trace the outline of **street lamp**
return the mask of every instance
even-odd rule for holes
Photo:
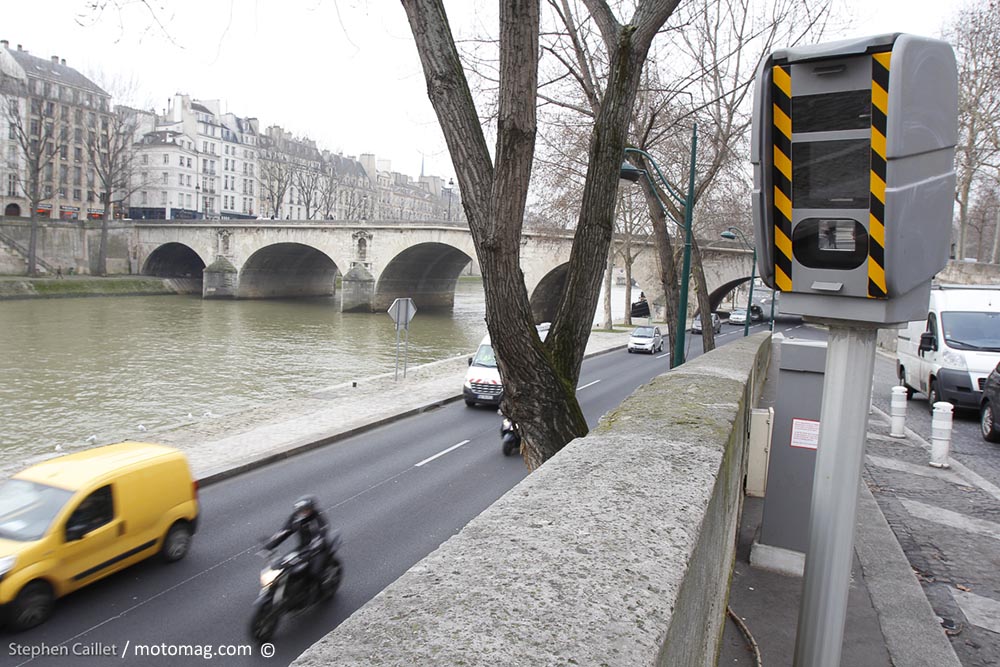
[[[665,190],[684,210],[684,220],[682,224],[671,217],[664,203],[660,198],[649,174],[646,170],[638,169],[627,163],[623,164],[620,174],[621,178],[634,182],[643,176],[649,181],[650,188],[664,212],[665,216],[684,229],[685,237],[680,298],[678,308],[677,332],[675,336],[675,346],[670,361],[671,369],[684,363],[684,353],[687,317],[687,309],[692,237],[692,217],[694,201],[695,160],[697,141],[697,124],[694,124],[692,134],[689,174],[689,185],[686,197],[681,197],[667,182],[655,160],[646,151],[626,146],[625,151],[642,155],[654,168]]]
[[[721,232],[720,236],[727,239],[734,240],[738,239],[745,248],[753,250],[752,259],[752,266],[746,313],[746,317],[744,327],[744,337],[748,336],[752,310],[751,309],[756,265],[756,249],[755,245],[749,242],[743,232],[737,228],[733,227],[728,227],[726,231]]]
[[[448,206],[448,215],[447,219],[450,223],[451,219],[451,211],[453,191],[454,183],[453,178],[450,178],[448,184],[449,203]]]

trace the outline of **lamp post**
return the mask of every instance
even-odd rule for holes
[[[644,175],[649,182],[653,193],[664,212],[665,216],[684,229],[685,237],[681,282],[677,321],[677,332],[675,336],[675,345],[670,361],[671,369],[684,363],[684,353],[687,317],[687,310],[692,238],[692,223],[694,196],[695,162],[697,139],[697,123],[692,130],[688,191],[685,197],[674,191],[664,177],[659,167],[651,155],[640,149],[626,147],[624,152],[642,155],[653,166],[665,190],[684,210],[684,220],[682,224],[671,217],[664,203],[660,198],[649,174],[646,170],[640,170],[627,163],[623,164],[620,177],[634,182]]]
[[[448,182],[448,214],[447,219],[450,223],[451,219],[451,211],[453,192],[454,183],[453,178],[450,178]]]
[[[724,238],[734,240],[738,238],[745,247],[752,250],[752,266],[746,313],[746,317],[744,327],[744,337],[748,336],[751,317],[751,310],[756,264],[756,247],[748,241],[742,231],[734,227],[729,227],[719,235]],[[772,323],[773,321],[773,293],[772,295]]]

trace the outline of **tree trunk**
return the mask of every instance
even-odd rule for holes
[[[628,259],[625,263],[625,311],[623,321],[626,327],[632,326],[631,313],[632,291],[632,261]]]
[[[609,249],[607,267],[605,272],[604,291],[603,305],[604,315],[601,328],[609,331],[613,329],[613,324],[611,291],[613,284],[614,252],[613,248]]]
[[[996,201],[996,218],[993,233],[993,242],[989,260],[991,263],[996,264],[998,260],[998,253],[1000,253],[1000,192],[998,192],[998,197]]]
[[[707,286],[700,248],[696,240],[692,237],[692,269],[695,279],[699,313],[702,324],[703,351],[707,352],[715,349],[714,332],[712,324],[710,296]]]
[[[37,275],[37,264],[36,260],[37,252],[38,224],[36,209],[38,204],[33,202],[30,217],[30,232],[28,250],[27,275],[33,277]]]
[[[109,220],[112,214],[112,205],[110,201],[110,192],[108,192],[108,199],[105,203],[101,224],[101,231],[96,272],[98,276],[107,276],[107,257],[108,235]],[[84,259],[89,263],[89,258]]]

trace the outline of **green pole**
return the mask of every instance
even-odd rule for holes
[[[696,147],[697,141],[697,124],[693,126],[689,175],[689,186],[685,203],[685,217],[684,221],[685,239],[678,319],[678,330],[675,339],[675,350],[671,357],[671,369],[684,363],[684,353],[690,267],[692,235],[692,227],[694,196]]]
[[[754,246],[753,251],[752,268],[750,280],[750,284],[748,296],[746,318],[744,328],[744,337],[748,336],[751,317],[751,311],[753,290],[755,278],[756,258],[756,249]]]
[[[770,314],[770,331],[774,331],[774,318],[775,296],[775,291],[772,287],[771,303]]]

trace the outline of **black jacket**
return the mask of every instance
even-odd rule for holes
[[[293,513],[286,522],[283,528],[268,540],[264,547],[274,549],[292,535],[297,533],[299,540],[299,550],[304,551],[314,547],[318,544],[326,541],[328,523],[317,509],[309,518],[300,519]],[[319,542],[313,544],[318,538]]]

